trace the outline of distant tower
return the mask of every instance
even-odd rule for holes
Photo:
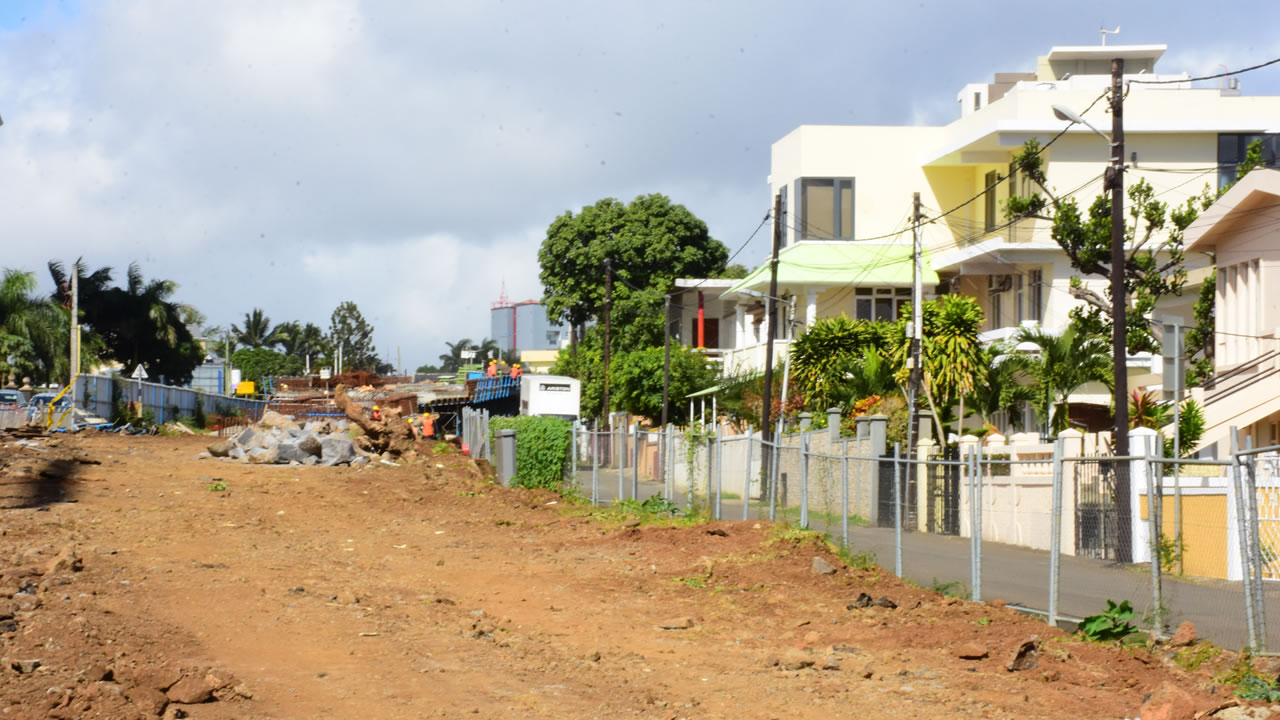
[[[510,301],[505,290],[505,278],[502,282],[499,299],[491,304],[491,333],[496,341],[509,327],[510,335],[510,341],[507,345],[514,355],[517,349],[517,315],[515,306]],[[509,311],[510,319],[505,317]]]

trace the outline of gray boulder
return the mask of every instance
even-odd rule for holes
[[[277,457],[279,462],[300,463],[305,459],[312,456],[301,448],[297,442],[282,442],[276,448]]]
[[[297,425],[290,416],[287,416],[274,411],[266,411],[259,423],[262,427],[267,427],[285,429],[297,429]]]
[[[262,446],[262,441],[265,436],[265,433],[252,427],[248,427],[235,437],[235,443],[242,448],[247,449],[257,448]]]
[[[231,449],[228,454],[228,457],[234,459],[243,459],[246,455],[246,451],[242,447],[236,446]]]
[[[297,442],[297,446],[302,450],[310,455],[318,457],[322,455],[322,445],[320,439],[311,434],[304,434]]]
[[[351,439],[341,435],[328,435],[321,440],[322,451],[321,458],[321,465],[333,465],[350,463],[356,456],[354,444]]]
[[[252,464],[276,464],[279,460],[279,451],[278,447],[270,447],[268,448],[254,448],[247,453],[248,462]]]
[[[210,444],[207,447],[209,454],[215,457],[228,457],[233,449],[237,446],[230,440],[221,440]]]

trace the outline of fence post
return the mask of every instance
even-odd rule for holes
[[[641,455],[640,446],[640,440],[641,434],[638,420],[632,424],[633,430],[632,437],[633,447],[632,460],[632,498],[638,500],[639,467]]]
[[[664,493],[664,498],[670,502],[674,502],[674,471],[673,438],[672,426],[669,422],[663,430],[662,441]]]
[[[743,514],[742,519],[745,521],[749,519],[749,510],[751,479],[751,466],[753,435],[753,428],[749,424],[746,428],[745,441],[744,483],[743,494]]]
[[[599,504],[599,453],[598,430],[598,422],[593,421],[592,426],[592,431],[588,432],[589,443],[592,460],[592,493],[591,498],[593,506]]]
[[[579,420],[575,419],[572,423],[570,429],[571,440],[570,457],[571,462],[570,467],[571,478],[574,487],[579,486],[577,469],[578,463]]]
[[[515,479],[517,470],[516,465],[516,431],[512,429],[501,429],[496,432],[495,458],[497,462],[497,474],[499,482],[506,487],[513,487],[516,483]]]
[[[1256,648],[1258,652],[1265,652],[1267,647],[1266,612],[1264,597],[1264,581],[1262,555],[1262,547],[1260,537],[1260,519],[1257,507],[1257,492],[1255,472],[1257,455],[1250,455],[1243,477],[1247,495],[1245,499],[1249,514],[1249,522],[1246,528],[1249,533],[1250,550],[1253,558],[1254,581],[1252,585],[1255,608],[1255,628],[1258,638]],[[1253,450],[1252,436],[1246,438],[1246,449]]]
[[[975,601],[981,601],[982,565],[983,513],[983,496],[984,472],[982,464],[983,453],[981,442],[977,447],[975,490],[977,513],[977,521],[973,531],[975,539],[973,561],[974,568],[972,598]]]
[[[715,520],[721,520],[722,504],[723,464],[723,433],[724,429],[723,425],[717,422],[717,430],[715,440],[715,460],[716,464],[715,475],[715,505],[713,515]]]
[[[967,468],[970,534],[970,551],[971,589],[976,589],[979,584],[979,573],[977,563],[978,550],[977,537],[977,528],[981,518],[976,499],[976,488],[978,473],[978,450],[981,440],[977,445],[970,449],[967,459]],[[971,593],[971,599],[977,601],[977,596]]]
[[[777,486],[778,468],[781,458],[780,450],[781,444],[781,436],[775,435],[772,449],[773,455],[773,461],[770,468],[770,472],[774,476],[769,479],[768,485],[769,495],[769,518],[770,522],[776,521],[776,506]],[[762,432],[762,459],[765,452],[769,452],[769,447],[764,444]]]
[[[895,573],[900,579],[903,573],[902,560],[902,518],[900,476],[900,464],[901,448],[900,443],[895,443],[893,456],[894,470],[893,493],[895,544]]]
[[[848,446],[847,441],[845,441],[841,455],[842,471],[842,493],[841,500],[842,512],[841,519],[843,548],[849,548],[849,469]]]
[[[610,448],[616,447],[618,451],[616,454],[617,472],[617,493],[616,500],[620,502],[626,499],[624,481],[626,434],[624,430],[620,427],[616,430],[612,429],[618,425],[611,423],[608,425],[610,436]],[[616,445],[614,440],[616,434]]]
[[[808,515],[808,477],[809,455],[809,434],[802,430],[800,434],[800,447],[801,493],[800,522],[800,527],[807,530],[809,526]]]
[[[1152,586],[1153,618],[1152,635],[1156,640],[1164,637],[1164,609],[1162,594],[1162,572],[1160,552],[1160,537],[1162,529],[1161,516],[1161,479],[1155,472],[1157,465],[1154,459],[1154,445],[1159,437],[1154,435],[1138,435],[1142,438],[1144,459],[1143,464],[1146,473],[1148,514],[1149,542],[1151,555],[1150,570]]]
[[[1232,486],[1235,493],[1237,529],[1239,540],[1239,548],[1242,586],[1245,603],[1245,611],[1248,645],[1254,648],[1258,647],[1258,637],[1255,620],[1254,597],[1252,590],[1253,581],[1252,574],[1253,566],[1251,558],[1250,535],[1246,528],[1248,523],[1247,501],[1244,497],[1244,490],[1242,460],[1240,453],[1238,428],[1233,426],[1230,430],[1230,448],[1232,463],[1230,469]]]
[[[1051,525],[1049,595],[1047,623],[1051,626],[1057,626],[1059,599],[1060,564],[1063,501],[1063,469],[1062,464],[1064,441],[1060,436],[1054,439],[1053,460],[1053,473]]]

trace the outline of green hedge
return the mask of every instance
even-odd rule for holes
[[[496,431],[502,429],[512,429],[516,431],[516,484],[521,487],[558,489],[563,481],[565,468],[569,460],[571,436],[569,422],[558,418],[527,416],[494,417],[490,420],[491,442]]]

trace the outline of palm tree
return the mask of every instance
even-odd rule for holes
[[[34,274],[6,268],[0,287],[0,383],[19,373],[32,373],[37,381],[46,380],[64,375],[68,360],[61,351],[66,348],[69,334],[62,331],[70,326],[65,312],[61,312],[54,304],[36,295],[36,283]]]
[[[994,344],[982,350],[974,385],[966,400],[973,411],[978,414],[985,426],[991,425],[993,416],[1000,411],[1005,411],[1016,426],[1021,427],[1022,415],[1018,411],[1022,404],[1032,399],[1032,389],[1017,382],[1018,368],[1016,363],[1005,362],[1011,351],[1003,345]],[[960,427],[963,435],[963,419]]]
[[[462,352],[466,350],[471,350],[475,347],[470,338],[463,338],[454,343],[445,342],[450,352],[439,355],[440,365],[440,371],[445,373],[456,372],[462,364]]]
[[[103,334],[116,359],[124,363],[126,375],[145,361],[152,363],[148,371],[155,375],[165,375],[174,382],[184,382],[194,367],[203,359],[203,355],[183,320],[183,306],[170,300],[178,285],[170,280],[144,281],[138,263],[133,263],[128,267],[126,288],[112,288],[107,295],[115,323]]]
[[[471,349],[477,350],[477,359],[482,363],[486,364],[490,360],[495,360],[500,359],[500,350],[495,339],[485,337],[478,345],[474,345]]]
[[[271,332],[271,337],[275,337],[283,353],[290,356],[299,355],[299,346],[301,338],[302,326],[298,321],[288,321],[277,325]]]
[[[1073,324],[1058,336],[1039,328],[1020,328],[1012,340],[1017,345],[1029,343],[1037,347],[1035,354],[1016,353],[1005,360],[1032,378],[1033,403],[1042,422],[1052,435],[1067,429],[1070,415],[1069,396],[1084,384],[1094,381],[1109,383],[1113,374],[1109,344],[1101,339],[1083,334]]]
[[[270,319],[261,308],[254,308],[250,313],[246,313],[243,322],[243,327],[232,325],[231,330],[236,341],[240,344],[252,348],[271,347],[281,343],[285,338],[288,323],[273,328]]]

